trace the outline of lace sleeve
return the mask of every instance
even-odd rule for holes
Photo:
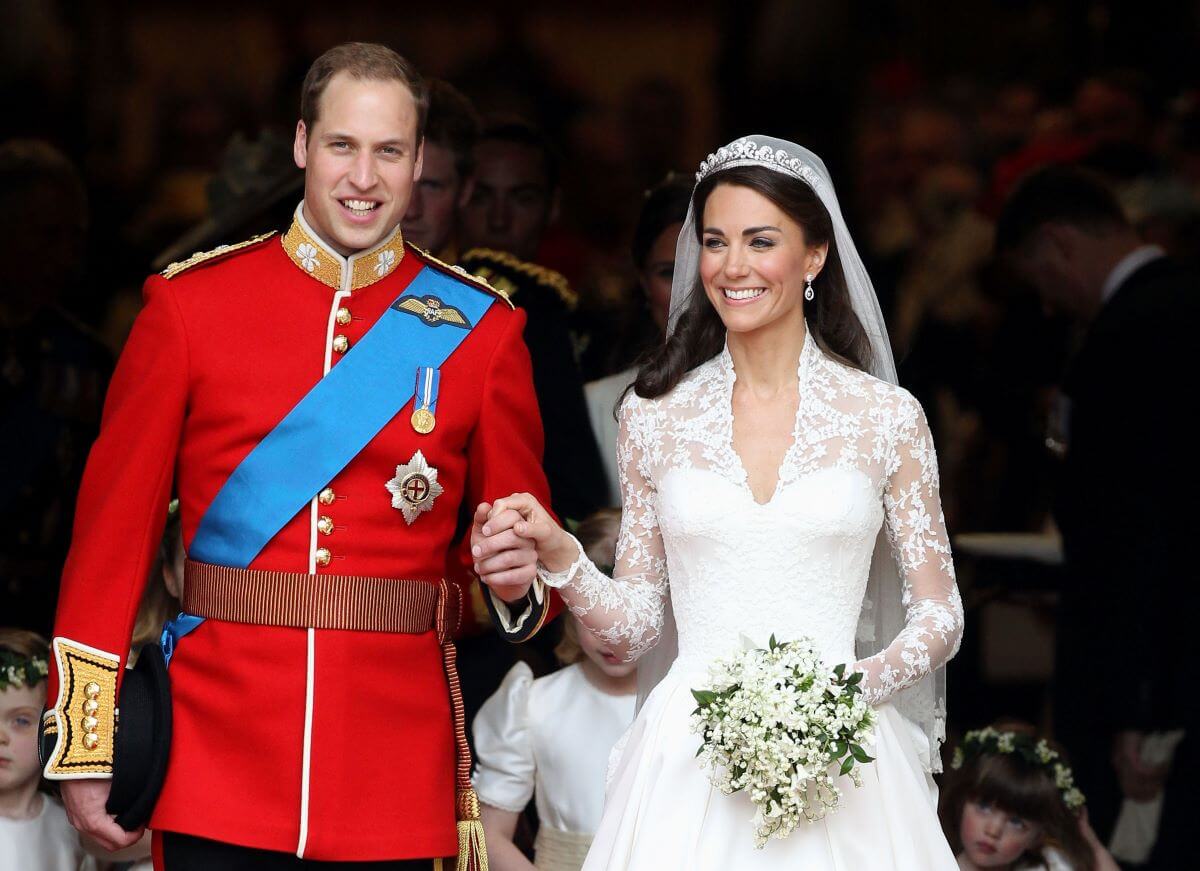
[[[654,646],[662,629],[668,588],[665,553],[658,520],[658,498],[648,470],[648,459],[653,450],[654,428],[647,426],[637,399],[631,396],[622,404],[617,444],[619,477],[623,499],[623,509],[613,577],[606,576],[583,552],[577,541],[578,557],[567,570],[555,573],[539,566],[539,576],[547,585],[558,588],[568,607],[586,627],[610,646],[615,654],[627,660],[635,659]]]
[[[963,608],[956,582],[949,541],[940,501],[937,462],[928,425],[920,405],[907,393],[897,410],[895,443],[891,453],[883,496],[886,531],[902,582],[902,600],[906,614],[905,627],[885,650],[856,664],[856,669],[865,673],[864,687],[866,700],[877,706],[897,691],[913,685],[949,660],[958,651],[964,624]]]

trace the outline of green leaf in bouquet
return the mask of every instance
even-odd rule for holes
[[[865,750],[860,745],[851,743],[849,746],[850,752],[853,758],[859,762],[864,764],[873,761],[873,757],[867,754]]]
[[[835,674],[839,680],[843,678],[846,666],[845,663],[840,663],[833,668],[834,675]]]
[[[832,756],[836,759],[845,756],[848,748],[845,741],[838,739],[833,742],[832,747]]]
[[[710,690],[696,690],[691,690],[694,697],[701,707],[705,707],[711,705],[718,698],[718,694]]]
[[[862,672],[855,671],[846,680],[847,685],[852,686],[857,686],[861,681],[863,676]]]
[[[774,634],[771,634],[769,641],[769,650],[772,651],[776,650],[780,646]]]
[[[839,775],[847,775],[853,768],[855,761],[853,757],[847,756],[840,766]]]

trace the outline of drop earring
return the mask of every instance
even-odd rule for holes
[[[804,293],[805,300],[811,302],[814,298],[815,294],[814,289],[812,284],[815,277],[814,273],[808,273],[806,277],[807,286],[806,287]]]

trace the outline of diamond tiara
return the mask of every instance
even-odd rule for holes
[[[824,185],[821,175],[810,165],[780,149],[773,149],[767,145],[760,146],[750,138],[746,137],[720,148],[702,161],[696,176],[697,184],[707,176],[719,171],[739,166],[758,165],[796,177],[815,189],[821,189]]]

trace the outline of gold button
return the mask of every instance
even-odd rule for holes
[[[101,688],[97,682],[90,682],[85,686],[84,691],[86,696],[91,699],[97,699],[101,692]]]
[[[320,504],[328,506],[334,503],[336,496],[332,488],[327,487],[319,493],[318,498]]]
[[[351,311],[345,307],[340,307],[336,313],[336,322],[340,325],[344,326],[349,324],[352,319]]]
[[[99,722],[97,718],[90,716],[83,717],[82,723],[83,729],[87,732],[94,732],[98,728]]]
[[[334,337],[332,345],[334,351],[340,354],[343,354],[347,352],[350,346],[348,338],[344,335],[340,334]]]
[[[331,554],[329,550],[325,548],[318,548],[315,554],[317,565],[323,567],[328,566],[331,560]]]
[[[83,711],[85,715],[92,716],[96,714],[99,709],[99,702],[95,699],[87,699],[83,705]]]
[[[90,751],[96,750],[100,742],[99,736],[93,732],[88,732],[83,735],[82,741],[85,748]]]
[[[327,516],[321,516],[317,522],[317,528],[319,532],[325,535],[330,535],[334,529],[334,525],[332,519]]]

